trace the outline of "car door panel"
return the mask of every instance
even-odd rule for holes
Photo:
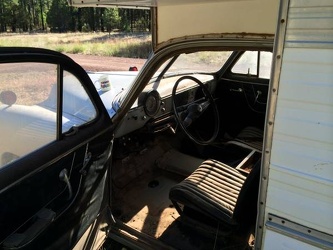
[[[263,129],[264,124],[268,93],[270,69],[272,54],[273,53],[265,51],[237,51],[232,54],[225,66],[222,70],[222,74],[218,85],[218,89],[220,97],[221,113],[222,117],[226,118],[229,122],[222,124],[229,135],[234,136],[239,133],[240,130],[248,126],[252,126]]]
[[[78,231],[76,235],[68,235],[69,246],[75,243],[75,242],[85,228],[87,228],[97,215],[101,208],[101,203],[103,196],[99,197],[103,192],[107,167],[106,164],[110,155],[111,136],[104,142],[100,142],[98,138],[91,142],[84,144],[79,148],[39,171],[23,180],[19,181],[0,195],[0,214],[5,215],[1,220],[1,239],[4,240],[3,245],[4,249],[20,249],[25,247],[36,249],[33,241],[36,240],[39,248],[43,243],[43,240],[37,240],[44,233],[47,238],[46,245],[50,244],[50,238],[49,234],[53,234],[55,242],[67,229],[75,228],[79,224],[82,229]],[[72,191],[72,195],[70,195],[68,185],[58,176],[65,168],[67,171],[67,175]],[[51,216],[50,221],[45,220],[45,216]],[[103,134],[103,141],[108,137]],[[106,149],[101,153],[99,153],[101,148]],[[91,155],[86,163],[87,158],[87,154]],[[81,216],[72,216],[77,214]]]
[[[65,70],[69,72],[81,82],[96,110],[96,118],[64,133],[61,133],[61,116],[58,115],[57,129],[58,133],[56,140],[41,147],[11,162],[0,168],[0,248],[7,249],[71,249],[89,226],[93,223],[100,212],[105,210],[107,193],[104,191],[113,137],[110,119],[90,79],[81,67],[68,58],[60,54],[44,50],[32,49],[3,49],[6,53],[11,54],[11,60],[4,56],[4,52],[0,53],[0,63],[23,62],[34,61],[59,64],[60,71]],[[62,80],[60,80],[58,90],[58,112],[62,112],[62,93]]]
[[[260,128],[263,128],[264,123],[268,89],[268,83],[264,84],[258,83],[241,81],[237,80],[223,79],[219,85],[219,92],[221,96],[220,101],[222,116],[228,119],[229,123],[224,124],[226,130],[233,135],[237,134],[241,129],[247,126],[252,126]]]

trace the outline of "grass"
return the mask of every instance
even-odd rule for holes
[[[147,59],[151,49],[151,38],[150,34],[143,33],[139,34],[135,33],[131,34],[123,33],[66,33],[62,34],[48,33],[22,34],[0,34],[0,47],[6,46],[19,47],[35,47],[51,49],[63,53],[80,54],[106,56],[112,56],[132,58],[140,58]],[[56,70],[47,64],[23,63],[12,63],[11,65],[3,64],[0,68],[0,79],[2,80],[0,86],[0,93],[6,90],[10,90],[14,91],[17,98],[16,104],[27,105],[33,105],[44,101],[49,95],[51,90],[52,84],[56,82]]]
[[[113,56],[135,58],[147,58],[151,50],[151,35],[147,33],[104,33],[101,32],[97,33],[64,33],[60,34],[56,33],[38,33],[30,34],[26,33],[22,34],[0,34],[0,46],[36,47],[49,49],[64,53],[109,56]]]

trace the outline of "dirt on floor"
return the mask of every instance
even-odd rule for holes
[[[99,56],[94,55],[72,54],[65,54],[71,58],[80,65],[87,71],[128,71],[130,67],[137,67],[139,71],[140,70],[146,61],[146,59],[128,58],[117,57]]]

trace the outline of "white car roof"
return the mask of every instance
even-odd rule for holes
[[[216,35],[227,35],[256,36],[261,35],[270,36],[274,35],[277,23],[279,0],[139,0],[135,1],[119,0],[68,0],[71,5],[79,7],[121,7],[144,8],[153,7],[153,22],[154,46],[155,48],[164,43],[173,39],[187,38],[193,36]]]

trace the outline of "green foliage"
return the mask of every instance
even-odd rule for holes
[[[117,47],[112,55],[113,56],[123,57],[136,58],[148,58],[150,52],[152,51],[151,44],[150,42],[145,42],[141,43],[136,43],[124,45],[124,44]]]
[[[46,48],[65,53],[75,53],[106,56],[113,56],[135,58],[142,58],[147,59],[151,50],[151,36],[147,33],[139,33],[139,35],[131,33],[119,33],[113,32],[109,33],[98,32],[80,33],[76,32],[74,33],[47,33],[27,34],[29,33],[21,34],[0,34],[0,46],[26,46]]]
[[[65,52],[65,47],[61,45],[57,45],[54,49],[54,50],[62,53]]]
[[[111,32],[113,30],[120,29],[121,19],[119,12],[117,8],[112,8],[110,9],[105,9],[104,13],[103,14],[102,19],[106,28],[107,32]]]
[[[68,6],[67,0],[0,0],[0,32],[23,32],[46,31],[50,30],[57,32],[80,31],[106,31],[110,32],[114,30],[131,31],[129,32],[142,31],[146,31],[150,29],[150,10],[134,9],[102,8],[76,8]]]
[[[70,8],[68,5],[66,0],[53,0],[53,1],[47,15],[47,22],[51,28],[51,31],[60,32],[64,32],[68,30],[70,26],[71,15],[70,14]]]

